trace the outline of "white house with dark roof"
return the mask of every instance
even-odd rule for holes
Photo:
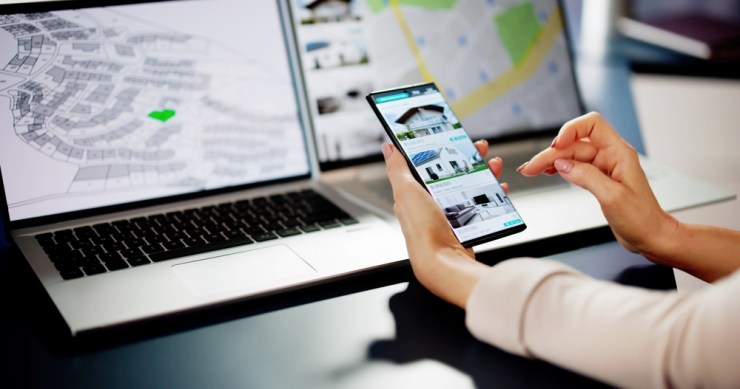
[[[463,153],[454,147],[444,147],[437,150],[429,150],[418,153],[411,156],[412,163],[416,167],[423,181],[427,181],[436,180],[458,174],[468,172],[472,167]]]
[[[351,0],[315,0],[317,1],[308,2],[305,6],[305,8],[311,11],[313,20],[317,22],[338,21],[351,17]]]
[[[448,119],[444,114],[444,108],[437,105],[427,105],[412,108],[408,110],[395,121],[405,126],[409,131],[413,132],[415,137],[422,137],[428,135],[440,133],[447,131],[453,130],[454,128]]]
[[[305,51],[304,64],[307,69],[316,69],[349,65],[355,65],[361,63],[366,57],[365,52],[348,40],[339,40],[331,41],[322,40],[309,42],[305,46]]]

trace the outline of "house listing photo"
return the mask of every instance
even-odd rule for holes
[[[437,199],[448,221],[453,228],[458,228],[471,225],[516,212],[509,199],[497,185],[488,185],[483,187],[470,188],[452,193],[448,195],[439,197]]]

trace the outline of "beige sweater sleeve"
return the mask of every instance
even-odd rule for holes
[[[491,268],[475,287],[467,303],[467,326],[475,337],[512,353],[545,360],[563,367],[621,387],[717,387],[740,388],[740,270],[713,285],[689,295],[679,295],[674,292],[656,292],[593,279],[557,261],[521,258],[503,262]]]

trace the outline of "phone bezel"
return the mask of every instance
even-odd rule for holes
[[[389,89],[374,91],[368,94],[366,98],[376,116],[381,123],[386,133],[396,147],[402,154],[412,174],[416,180],[432,197],[439,206],[437,200],[431,193],[427,186],[419,175],[409,156],[401,145],[399,140],[395,136],[392,129],[379,109],[374,98],[380,95],[389,95],[395,93],[400,93],[407,92],[412,89],[417,89],[427,87],[432,87],[438,91],[439,89],[434,82],[427,82],[402,86]],[[465,241],[459,241],[463,246],[468,248],[520,232],[527,228],[526,224],[523,220],[522,223],[505,229],[481,236]],[[448,226],[454,230],[454,228],[448,221]],[[498,184],[498,179],[494,176],[494,181]],[[449,108],[449,104],[443,96],[445,102]],[[467,134],[463,125],[462,130]],[[521,214],[516,211],[520,218],[521,220]],[[485,165],[490,171],[490,166]],[[468,135],[468,140],[472,141]]]

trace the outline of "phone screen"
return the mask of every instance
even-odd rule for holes
[[[525,224],[481,155],[450,108],[444,97],[433,83],[429,83],[370,93],[366,98],[381,121],[388,135],[405,156],[416,177],[426,188],[439,205],[458,239],[464,246],[469,247],[524,230]]]

